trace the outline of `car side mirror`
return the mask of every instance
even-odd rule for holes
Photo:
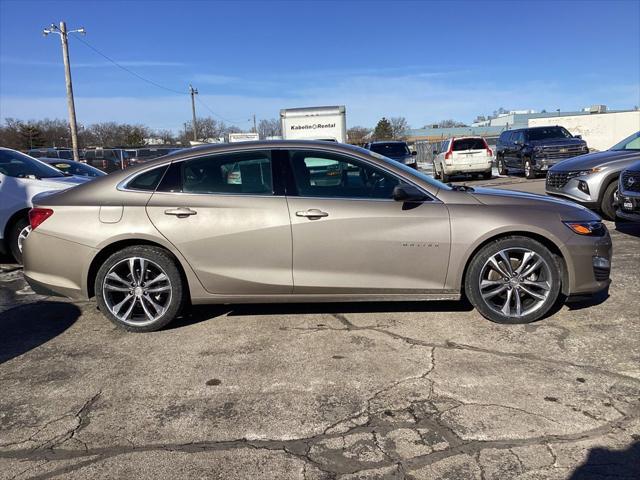
[[[412,151],[411,154],[413,156],[417,156],[417,151]]]
[[[582,139],[582,135],[574,135],[574,138],[581,139]]]
[[[418,189],[418,188],[411,185],[403,184],[395,187],[393,191],[393,198],[395,201],[410,202],[421,202],[427,200],[428,196]]]

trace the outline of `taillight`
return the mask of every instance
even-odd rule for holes
[[[452,154],[451,150],[450,152],[449,150],[445,155],[445,160],[447,160],[451,158]]]
[[[488,156],[493,156],[493,154],[492,150],[488,145],[485,139],[484,141],[483,139],[487,153]]]
[[[29,220],[32,230],[34,230],[48,218],[54,213],[52,209],[40,208],[32,208],[29,212],[28,217],[29,215]]]

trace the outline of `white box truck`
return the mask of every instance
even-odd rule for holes
[[[242,133],[229,133],[228,135],[229,143],[245,142],[250,141],[255,141],[259,140],[259,133],[244,132]]]
[[[321,140],[334,141],[344,143],[347,141],[346,129],[346,111],[345,106],[325,106],[323,107],[317,107],[284,109],[280,111],[282,134],[284,140]]]

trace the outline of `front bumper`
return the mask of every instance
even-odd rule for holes
[[[549,177],[553,173],[549,171],[545,185],[545,190],[548,195],[564,197],[589,208],[595,208],[598,204],[598,196],[599,192],[589,175],[579,176],[568,178],[562,186],[558,187],[555,182],[551,181]]]
[[[568,287],[564,293],[568,295],[580,295],[598,292],[607,288],[611,284],[610,276],[612,252],[612,244],[610,235],[607,231],[603,237],[595,237],[572,235],[565,243],[566,253],[565,258],[568,269]]]
[[[618,201],[618,207],[616,213],[620,218],[631,221],[636,222],[640,222],[640,196],[621,194]]]

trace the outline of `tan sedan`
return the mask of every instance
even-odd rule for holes
[[[484,317],[499,323],[524,323],[539,319],[566,296],[592,293],[609,286],[611,238],[597,215],[571,203],[537,195],[445,185],[417,171],[360,148],[329,142],[281,141],[205,146],[182,151],[56,194],[36,199],[30,218],[33,231],[24,243],[24,275],[35,290],[78,298],[95,298],[106,318],[131,331],[153,331],[175,319],[187,304],[417,300],[469,299]]]

